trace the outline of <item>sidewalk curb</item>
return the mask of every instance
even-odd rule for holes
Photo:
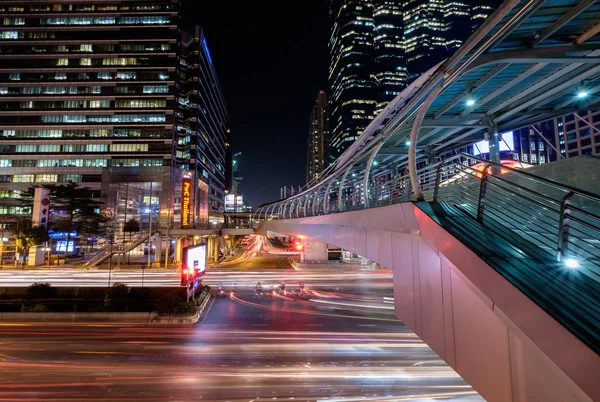
[[[377,270],[370,265],[351,264],[345,263],[339,263],[317,264],[311,264],[301,263],[293,259],[289,259],[290,264],[295,270],[300,271],[308,271],[318,269],[336,270],[353,269],[359,271],[372,271]]]
[[[210,292],[205,298],[200,306],[194,315],[190,316],[183,316],[179,317],[171,316],[164,316],[156,315],[147,323],[150,324],[197,324],[208,302],[211,298]]]
[[[105,324],[115,324],[150,325],[181,324],[194,324],[198,322],[207,304],[211,298],[208,294],[202,304],[195,314],[191,316],[161,316],[154,312],[128,313],[83,312],[81,313],[74,312],[65,313],[9,312],[0,312],[0,325],[3,323],[26,323],[30,324],[41,323],[72,324],[92,323]]]
[[[80,323],[120,323],[143,324],[147,324],[157,315],[156,312],[124,313],[86,312],[53,313],[51,312],[43,313],[45,312],[0,312],[0,322],[20,322],[31,323],[44,322],[67,323],[75,324]]]

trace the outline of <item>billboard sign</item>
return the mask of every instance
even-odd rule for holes
[[[232,194],[227,194],[225,197],[225,211],[228,212],[239,212],[241,211],[244,204],[243,200],[243,196],[241,195],[236,196]]]
[[[514,139],[513,132],[511,131],[501,134],[499,145],[499,151],[514,151]],[[490,151],[489,147],[489,143],[486,139],[473,144],[473,155],[476,156],[483,154],[488,154]]]
[[[32,217],[32,224],[36,226],[43,226],[47,228],[50,211],[50,190],[47,188],[43,188],[37,187],[36,189],[35,187],[33,208]]]
[[[186,247],[183,253],[183,257],[182,272],[186,273],[188,279],[196,279],[205,273],[206,267],[206,252],[207,244],[201,244],[194,246]]]
[[[182,180],[182,187],[181,210],[181,227],[190,227],[191,203],[191,193],[192,179],[191,175],[184,173]]]

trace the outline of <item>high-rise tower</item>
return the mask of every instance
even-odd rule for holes
[[[408,80],[408,75],[405,63],[405,55],[403,37],[403,16],[402,7],[399,1],[385,0],[375,2],[374,15],[375,30],[374,32],[375,76],[378,88],[378,92],[376,98],[377,104],[376,115],[393,99],[405,88]]]
[[[329,75],[330,93],[331,156],[337,157],[354,142],[375,116],[379,110],[406,86],[402,42],[402,23],[401,0],[378,0],[374,1],[356,0],[330,0],[331,35],[329,43],[330,55]]]
[[[33,185],[77,183],[92,189],[95,197],[102,199],[117,218],[114,226],[117,233],[125,218],[137,218],[145,225],[178,221],[181,210],[181,177],[184,172],[190,175],[192,189],[206,192],[208,196],[189,199],[191,222],[199,223],[200,202],[213,210],[221,209],[225,182],[225,107],[205,41],[198,31],[184,35],[180,25],[179,0],[62,0],[0,1],[2,31],[0,38],[0,143],[3,154],[0,163],[0,213],[15,215],[32,213],[18,201],[19,192]]]
[[[319,179],[321,173],[328,165],[329,122],[329,109],[326,93],[322,90],[320,90],[310,115],[309,124],[307,155],[306,179],[307,183],[314,179]]]
[[[376,115],[413,80],[454,53],[492,11],[499,0],[329,0],[329,12],[332,29],[329,43],[330,55],[329,71],[331,131],[330,156],[336,158],[353,143]]]
[[[404,19],[404,42],[406,54],[408,74],[411,80],[416,78],[438,63],[446,58],[448,54],[446,44],[447,40],[445,19],[444,18],[445,4],[444,0],[405,0],[403,3]]]

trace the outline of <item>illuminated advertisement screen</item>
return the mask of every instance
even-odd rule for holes
[[[512,131],[501,134],[501,138],[499,144],[500,151],[513,151],[514,147],[513,132]],[[475,156],[483,154],[486,154],[490,152],[489,147],[489,143],[486,139],[482,141],[478,142],[473,145],[473,155]]]
[[[225,196],[225,207],[226,211],[233,212],[237,212],[236,210],[241,210],[241,209],[244,204],[242,195],[238,195],[236,198],[233,194],[229,194]]]
[[[184,175],[182,179],[182,189],[181,212],[181,224],[184,228],[190,226],[191,201],[191,190],[192,178]]]
[[[184,255],[183,268],[187,270],[193,270],[195,273],[195,278],[205,273],[206,265],[206,244],[200,244],[202,245],[191,246],[184,249]]]

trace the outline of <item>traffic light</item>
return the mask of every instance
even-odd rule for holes
[[[182,267],[181,274],[181,286],[186,286],[188,282],[188,270],[184,267]]]
[[[303,247],[300,241],[296,241],[295,244],[295,249],[298,251],[302,251],[303,249]]]

